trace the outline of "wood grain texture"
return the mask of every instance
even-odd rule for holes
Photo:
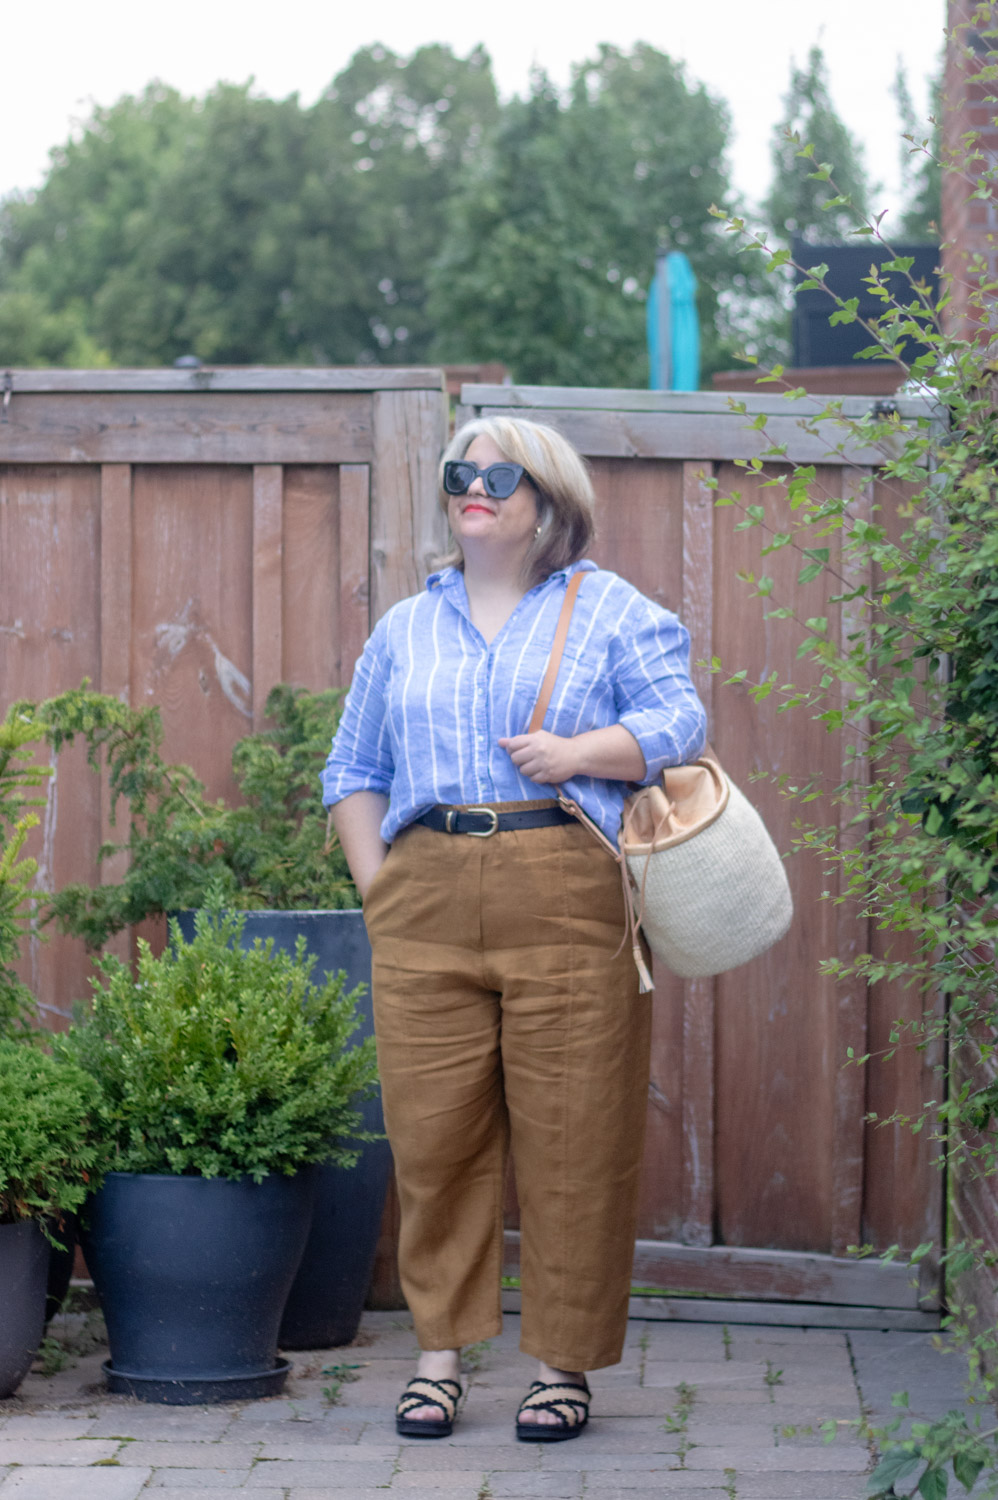
[[[650,1296],[632,1296],[628,1302],[628,1319],[643,1322],[672,1322],[817,1328],[886,1330],[929,1333],[940,1329],[940,1314],[904,1309],[888,1309],[786,1302],[759,1302],[721,1298]],[[520,1292],[503,1290],[501,1301],[503,1312],[517,1313],[521,1311]]]
[[[791,931],[762,957],[716,978],[716,1077],[717,1227],[726,1244],[824,1253],[831,1249],[835,1085],[836,997],[832,981],[819,973],[820,959],[836,952],[836,909],[820,895],[827,885],[818,859],[806,853],[794,853],[787,867],[796,908]],[[785,773],[797,784],[813,776],[827,790],[839,784],[841,746],[806,711],[780,715],[778,691],[758,704],[750,697],[748,685],[775,677],[778,684],[817,680],[816,668],[795,658],[805,628],[792,621],[764,617],[771,607],[792,601],[797,618],[828,615],[832,631],[838,630],[837,609],[827,603],[829,589],[823,577],[798,586],[799,556],[789,545],[760,561],[761,533],[734,529],[739,510],[720,510],[715,536],[714,650],[725,667],[715,691],[716,751],[730,776],[760,812],[780,852],[790,851],[799,805],[780,795],[773,778]],[[719,467],[721,493],[740,489],[744,504],[761,504],[773,529],[786,529],[785,494],[742,471]],[[764,570],[775,580],[768,600],[752,599],[752,586],[738,581],[740,572],[758,575]],[[805,810],[822,823],[834,819],[836,811],[822,800]],[[838,472],[825,469],[816,478],[838,494]],[[724,686],[724,679],[744,668],[746,681]]]
[[[266,392],[311,391],[362,393],[383,390],[425,389],[442,393],[445,387],[444,371],[439,367],[382,367],[360,366],[328,367],[204,367],[194,370],[154,368],[91,370],[48,369],[13,369],[12,374],[14,398],[24,393],[190,393],[256,391]]]
[[[849,1060],[865,1055],[867,1034],[868,985],[862,979],[850,978],[835,986],[836,1037],[832,1065],[835,1071],[831,1252],[842,1256],[849,1246],[862,1242],[862,1205],[865,1161],[863,1119],[866,1102],[866,1069]],[[862,837],[867,825],[854,823],[861,808],[862,790],[869,778],[868,761],[854,759],[857,735],[840,735],[841,783],[856,780],[856,791],[838,805],[839,848],[851,846]],[[853,901],[837,907],[836,956],[847,965],[869,949],[871,923]],[[854,520],[869,523],[873,518],[873,471],[859,469],[842,471],[842,495]],[[846,654],[851,640],[865,630],[866,616],[854,600],[842,606],[839,613],[839,649]],[[842,592],[873,585],[872,569],[867,565],[861,568],[847,549],[841,557]]]
[[[740,1298],[915,1309],[919,1306],[915,1269],[902,1260],[886,1263],[875,1258],[859,1259],[764,1249],[718,1246],[700,1248],[683,1244],[637,1239],[631,1283],[637,1287],[656,1287],[668,1292],[711,1294]],[[519,1275],[520,1233],[507,1230],[504,1239],[504,1275]]]
[[[237,796],[231,768],[232,746],[252,728],[253,559],[253,470],[242,466],[137,466],[133,476],[134,547],[133,552],[134,630],[133,659],[133,705],[158,704],[163,714],[165,758],[193,766],[211,796]]]
[[[98,684],[101,671],[101,475],[98,469],[43,465],[0,469],[0,716],[18,699],[38,701],[79,685],[85,677]],[[88,768],[83,746],[69,747],[55,760],[41,743],[33,748],[37,762],[53,764],[55,773],[48,783],[45,806],[37,809],[41,825],[32,831],[24,853],[38,861],[37,887],[50,892],[72,881],[97,882],[102,809],[99,778]],[[28,940],[18,971],[37,999],[41,1020],[58,1030],[67,1025],[73,1002],[89,995],[90,961],[81,942],[53,934],[48,941]]]
[[[370,468],[365,465],[343,465],[340,469],[338,612],[338,648],[335,683],[346,688],[352,679],[355,664],[360,655],[371,629],[370,608]]]
[[[0,426],[0,462],[265,464],[300,462],[368,462],[371,456],[371,396],[359,393],[289,392],[196,392],[189,394],[168,392],[160,394],[92,393],[28,394],[15,397],[10,404],[8,421]],[[443,400],[433,392],[422,392],[430,402]]]
[[[254,731],[262,730],[265,720],[265,705],[269,691],[283,679],[282,625],[283,549],[283,468],[278,465],[258,465],[253,468],[252,485],[253,525],[252,532],[252,718]]]
[[[393,603],[419,592],[432,568],[434,556],[443,550],[446,539],[445,520],[437,500],[437,468],[446,437],[446,411],[441,401],[431,392],[377,392],[373,398],[374,455],[371,479],[371,624],[375,623]]]
[[[902,1120],[920,1116],[925,1102],[939,1097],[938,1067],[943,1061],[938,1045],[919,1051],[909,1030],[904,1029],[902,1044],[895,1049],[890,1041],[895,1022],[919,1021],[927,1007],[925,998],[898,982],[880,981],[870,986],[867,1049],[872,1053],[867,1069],[866,1108],[878,1118],[865,1126],[865,1178],[863,1204],[863,1239],[878,1245],[898,1243],[906,1250],[928,1240],[939,1244],[944,1231],[945,1176],[933,1162],[939,1152],[927,1128],[916,1136]],[[907,523],[900,511],[914,487],[877,478],[874,494],[878,521],[896,541]],[[876,957],[907,962],[914,956],[911,935],[881,931],[875,923],[870,934],[870,952]],[[957,1076],[951,1086],[959,1087]]]
[[[641,389],[507,385],[464,383],[461,388],[461,406],[478,414],[489,408],[520,409],[534,420],[539,409],[558,409],[586,412],[613,411],[664,414],[679,418],[702,413],[734,417],[733,404],[743,405],[750,418],[764,412],[775,416],[791,414],[796,418],[817,416],[828,407],[828,395],[806,397],[790,402],[777,391],[732,395],[717,391],[670,392]],[[899,414],[910,420],[935,416],[940,410],[938,404],[919,396],[894,398]],[[842,395],[842,415],[858,418],[870,411],[870,397]]]
[[[597,458],[590,465],[597,498],[596,513],[597,538],[590,555],[602,566],[617,572],[661,605],[676,611],[681,608],[683,500],[681,466],[657,460],[640,461]],[[656,963],[649,1092],[639,1214],[639,1233],[653,1237],[679,1238],[683,1235],[684,1203],[683,1084],[683,984]]]
[[[756,458],[775,444],[785,445],[787,462],[877,464],[893,456],[890,447],[846,442],[840,454],[835,451],[844,441],[842,429],[836,423],[824,422],[814,432],[799,416],[782,413],[770,417],[765,433],[754,428],[746,414],[689,412],[678,421],[675,414],[639,411],[557,408],[530,409],[530,419],[556,427],[587,456],[651,459],[734,461]],[[480,409],[481,416],[510,415],[507,407],[489,406]]]
[[[713,1242],[715,1201],[714,1121],[715,1117],[715,981],[710,977],[683,984],[682,1064],[683,1242],[704,1247]],[[713,466],[685,462],[682,475],[683,529],[682,620],[691,636],[691,676],[708,715],[708,742],[713,741],[715,675],[697,662],[710,662],[713,651],[714,561],[714,494],[704,481],[713,475]]]
[[[334,465],[313,466],[295,465],[284,468],[282,582],[282,679],[317,691],[338,684],[340,655],[338,582],[339,572],[341,468]]]
[[[132,582],[132,469],[128,464],[108,464],[101,467],[100,582],[100,691],[117,697],[126,704],[131,702]],[[112,811],[109,785],[103,775],[100,780],[101,814],[100,841],[123,843],[129,837],[130,817],[124,800]],[[117,884],[127,872],[128,855],[122,850],[100,864],[100,883]],[[129,934],[123,932],[107,948],[124,961],[131,953]]]

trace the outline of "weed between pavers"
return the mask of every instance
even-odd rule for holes
[[[677,1452],[680,1470],[685,1468],[685,1458],[693,1445],[688,1436],[688,1426],[689,1418],[696,1396],[696,1387],[685,1382],[680,1382],[676,1388],[678,1399],[674,1411],[668,1414],[663,1425],[666,1432],[680,1435],[680,1440]]]
[[[107,1343],[106,1329],[101,1312],[78,1294],[77,1289],[71,1288],[41,1343],[33,1367],[34,1372],[46,1378],[50,1378]]]
[[[322,1367],[321,1374],[335,1377],[330,1384],[322,1387],[322,1394],[330,1405],[338,1404],[340,1397],[343,1384],[359,1381],[360,1376],[354,1372],[362,1368],[360,1364],[337,1363],[332,1365]]]
[[[813,1436],[819,1431],[822,1435],[824,1443],[828,1444],[834,1440],[841,1425],[850,1426],[856,1425],[852,1420],[842,1419],[827,1419],[820,1423],[817,1428],[812,1424],[787,1424],[774,1426],[774,1435],[775,1445],[778,1446],[781,1438],[789,1440],[796,1437]]]
[[[486,1356],[491,1352],[491,1340],[483,1340],[463,1348],[461,1356],[461,1363],[464,1370],[471,1372],[480,1371],[483,1367]]]
[[[722,1338],[724,1350],[724,1357],[726,1361],[730,1361],[733,1357],[732,1351],[733,1341],[730,1331],[727,1325],[722,1325]]]
[[[774,1389],[777,1385],[783,1385],[783,1369],[775,1370],[772,1360],[766,1359],[766,1370],[762,1377],[768,1388],[771,1402],[775,1402]]]
[[[725,1476],[725,1481],[724,1493],[728,1500],[737,1500],[735,1480],[736,1480],[736,1471],[732,1468],[727,1468],[723,1471]]]

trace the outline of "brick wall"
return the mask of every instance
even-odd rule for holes
[[[951,331],[968,335],[970,322],[981,320],[981,311],[970,308],[969,299],[982,276],[992,280],[998,277],[998,199],[994,194],[988,199],[973,197],[979,174],[998,165],[998,121],[992,96],[998,93],[998,81],[988,76],[998,57],[991,48],[998,47],[998,41],[981,37],[982,29],[998,24],[998,4],[978,4],[975,0],[948,0],[948,32],[944,89],[943,148],[944,171],[942,201],[943,269],[952,276],[953,300],[947,313]],[[987,320],[992,329],[998,327],[998,302],[994,302],[994,314]],[[963,166],[972,151],[980,151],[982,160]]]
[[[986,75],[998,60],[998,39],[983,39],[981,29],[998,24],[998,4],[979,5],[973,0],[949,0],[943,127],[944,170],[942,204],[943,269],[952,276],[953,300],[947,313],[950,332],[970,337],[979,322],[990,337],[998,327],[998,299],[993,300],[990,314],[970,306],[972,291],[984,279],[998,279],[998,199],[973,197],[979,175],[998,165],[998,107],[991,96],[998,95],[998,80]],[[974,1164],[950,1181],[950,1239],[980,1240],[991,1251],[998,1249],[998,1177],[977,1176]],[[993,1329],[998,1319],[998,1273],[992,1267],[955,1278],[947,1290],[951,1303],[961,1304],[978,1330]],[[968,1077],[977,1088],[991,1079],[992,1069],[965,1054],[956,1065],[949,1087],[955,1092]],[[961,170],[960,165],[973,150],[981,153],[981,159]]]

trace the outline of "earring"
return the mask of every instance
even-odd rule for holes
[[[539,523],[534,532],[535,538],[539,538],[542,532],[542,527]]]

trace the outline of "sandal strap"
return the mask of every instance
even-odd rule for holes
[[[587,1418],[591,1393],[587,1384],[569,1383],[549,1383],[534,1381],[518,1410],[518,1416],[525,1411],[547,1410],[560,1418],[566,1426],[573,1427],[584,1423]]]
[[[396,1416],[403,1417],[415,1410],[428,1406],[437,1406],[442,1409],[447,1420],[453,1421],[457,1411],[457,1404],[463,1392],[459,1382],[448,1378],[439,1381],[417,1376],[409,1381],[402,1394],[396,1408]],[[452,1394],[446,1387],[451,1387],[456,1394]]]

